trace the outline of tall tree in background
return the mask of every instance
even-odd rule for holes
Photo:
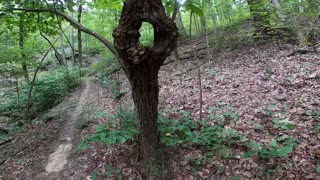
[[[78,61],[81,68],[82,66],[82,36],[81,31],[82,30],[78,29]],[[82,4],[80,4],[78,8],[78,21],[81,25],[82,8]]]
[[[27,33],[25,28],[25,24],[24,15],[22,14],[20,14],[19,19],[20,17],[19,26],[19,42],[20,52],[22,59],[22,67],[23,75],[25,79],[25,80],[29,80],[28,70],[27,65],[27,55],[26,55],[24,47],[25,37]]]

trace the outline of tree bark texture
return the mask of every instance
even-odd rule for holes
[[[130,82],[132,90],[132,96],[134,101],[137,118],[139,122],[141,132],[140,143],[140,150],[143,160],[148,160],[156,158],[156,151],[158,150],[160,142],[159,131],[157,124],[159,87],[158,82],[158,73],[164,61],[177,46],[178,31],[174,23],[170,18],[166,16],[161,0],[127,0],[124,5],[118,28],[115,29],[113,33],[115,49],[116,49],[120,57],[119,61]],[[140,44],[139,39],[140,35],[139,30],[141,27],[143,22],[148,22],[154,27],[154,43],[153,47],[145,47]]]

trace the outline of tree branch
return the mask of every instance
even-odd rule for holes
[[[174,9],[172,16],[172,20],[175,21],[177,14],[179,7],[180,9],[179,5],[180,7],[178,0],[175,0]]]
[[[83,32],[94,37],[104,44],[119,60],[120,58],[117,52],[112,44],[106,38],[99,34],[87,28],[78,22],[70,16],[60,11],[58,11],[54,9],[39,9],[21,8],[12,8],[14,9],[4,10],[0,10],[3,11],[17,11],[32,12],[39,13],[43,12],[52,13],[58,15],[62,17],[67,21],[73,26]]]

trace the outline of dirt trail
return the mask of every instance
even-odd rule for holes
[[[90,93],[90,88],[91,88],[89,80],[85,80],[84,86],[82,89],[80,98],[78,102],[77,106],[74,111],[70,116],[70,118],[65,124],[62,131],[61,136],[59,140],[59,144],[55,145],[54,147],[55,151],[54,152],[50,154],[48,162],[45,168],[46,169],[46,173],[42,175],[41,179],[42,178],[49,179],[59,179],[64,169],[64,167],[67,163],[67,158],[72,148],[72,140],[74,136],[74,131],[77,120],[79,117],[86,102],[89,91]]]

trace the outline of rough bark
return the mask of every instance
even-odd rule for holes
[[[161,0],[127,0],[124,5],[120,21],[119,27],[115,29],[113,34],[115,47],[120,57],[120,63],[126,74],[126,75],[130,82],[132,90],[132,95],[135,105],[136,112],[140,127],[141,132],[140,143],[140,150],[143,160],[149,161],[157,157],[156,151],[158,150],[160,142],[159,135],[159,130],[157,124],[159,87],[158,82],[158,73],[164,61],[176,47],[178,35],[177,29],[174,23],[170,18],[166,16]],[[154,31],[154,43],[153,47],[144,47],[140,44],[139,39],[140,35],[139,30],[143,22],[147,22],[153,25]]]

